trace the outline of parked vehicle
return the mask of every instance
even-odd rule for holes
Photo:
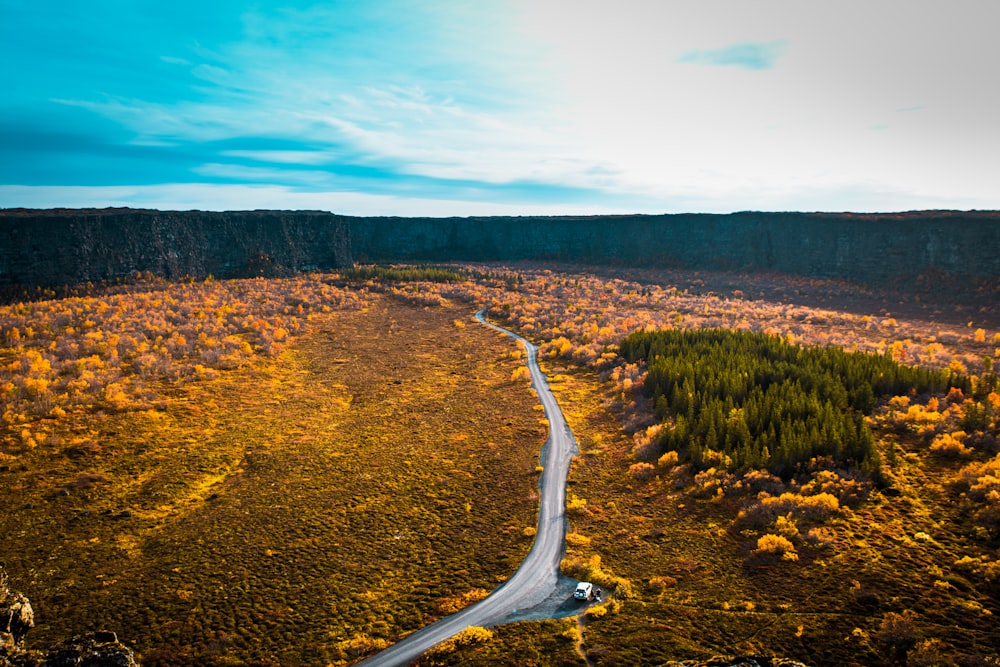
[[[574,593],[574,598],[578,600],[585,600],[589,601],[593,599],[593,585],[589,582],[579,582]]]

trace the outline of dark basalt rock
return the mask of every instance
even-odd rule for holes
[[[1000,271],[1000,211],[923,211],[885,214],[744,212],[729,214],[431,218],[351,217],[316,211],[177,212],[130,209],[74,210],[4,209],[0,211],[0,286],[12,295],[23,289],[76,285],[90,281],[111,281],[147,271],[164,278],[273,276],[314,269],[333,269],[359,262],[553,260],[591,264],[721,271],[768,271],[815,278],[843,280],[880,287],[920,284],[953,290],[995,287]]]
[[[55,287],[126,278],[142,271],[170,279],[184,278],[280,276],[308,270],[337,268],[352,263],[347,222],[329,213],[310,211],[177,212],[129,209],[48,210],[0,209],[0,285],[32,287]]]
[[[44,667],[138,667],[132,650],[120,643],[114,632],[94,632],[65,640],[49,648],[44,663]]]
[[[93,632],[67,639],[43,651],[25,648],[24,639],[34,625],[34,613],[29,601],[22,593],[10,591],[7,572],[0,566],[0,667],[138,667],[133,651],[119,642],[115,632]]]
[[[583,217],[379,218],[349,218],[352,253],[358,261],[430,261],[453,260],[482,261],[551,260],[585,263],[719,271],[770,271],[813,278],[840,279],[868,285],[905,285],[919,278],[964,288],[971,279],[985,286],[1000,275],[1000,211],[920,211],[888,214],[746,212],[725,214],[628,215]]]

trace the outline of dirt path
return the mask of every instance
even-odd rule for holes
[[[567,616],[583,611],[571,597],[576,582],[559,574],[559,564],[564,554],[566,526],[565,507],[566,484],[571,460],[577,451],[576,441],[537,362],[537,346],[514,333],[485,321],[482,310],[475,315],[480,322],[519,341],[525,349],[533,386],[537,392],[549,424],[549,437],[542,449],[541,458],[544,469],[539,484],[540,500],[537,533],[531,550],[514,575],[481,602],[423,628],[383,651],[359,663],[367,667],[385,667],[406,665],[435,645],[471,626],[493,626],[525,619]]]

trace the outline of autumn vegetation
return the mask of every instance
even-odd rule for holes
[[[997,665],[996,616],[1000,611],[1000,399],[993,361],[1000,353],[997,323],[936,304],[908,302],[909,316],[894,312],[902,299],[843,284],[767,276],[448,265],[373,267],[279,279],[167,282],[152,278],[0,307],[0,503],[11,509],[0,517],[0,557],[36,606],[39,642],[101,624],[132,640],[146,664],[350,664],[441,616],[474,603],[514,571],[534,536],[538,453],[546,433],[516,345],[470,320],[477,309],[539,344],[544,368],[581,446],[569,480],[566,575],[595,582],[614,595],[582,617],[469,630],[421,659],[427,665],[660,664],[721,654],[778,654],[813,665]]]

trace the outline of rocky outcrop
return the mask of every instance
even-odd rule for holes
[[[133,651],[119,642],[114,632],[92,632],[65,640],[43,651],[29,649],[24,646],[24,638],[34,626],[34,614],[29,601],[22,593],[10,591],[6,571],[0,566],[0,667],[138,667]]]
[[[4,569],[0,567],[0,647],[20,645],[28,631],[34,627],[34,613],[29,601],[23,594],[11,591],[7,574]]]
[[[117,279],[145,271],[167,278],[241,277],[284,275],[306,270],[334,268],[351,264],[349,231],[346,222],[330,213],[306,211],[177,212],[125,209],[84,210],[40,210],[14,209],[0,211],[0,285],[57,286]]]

